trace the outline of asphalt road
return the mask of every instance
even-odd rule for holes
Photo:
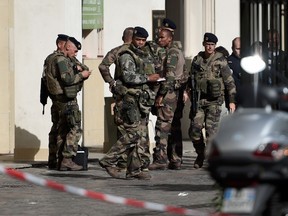
[[[215,204],[213,200],[217,195],[217,190],[205,167],[197,170],[192,167],[196,156],[192,147],[190,149],[190,144],[186,142],[184,150],[183,164],[181,170],[151,171],[152,179],[144,181],[138,180],[112,179],[98,164],[98,160],[104,154],[89,152],[89,167],[88,171],[61,171],[48,170],[44,163],[24,164],[15,164],[4,162],[0,165],[7,167],[16,167],[18,171],[31,174],[47,181],[55,181],[61,184],[70,185],[103,194],[109,194],[127,199],[135,199],[144,202],[149,202],[175,206],[200,212],[209,214],[215,211]],[[59,215],[62,216],[103,216],[136,216],[145,215],[149,216],[156,215],[176,215],[169,212],[161,212],[154,210],[110,203],[103,200],[98,200],[80,196],[70,193],[57,191],[50,188],[40,186],[27,182],[15,179],[3,174],[0,178],[0,216],[26,216],[30,215],[49,216]]]

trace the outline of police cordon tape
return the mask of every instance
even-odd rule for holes
[[[207,216],[211,214],[209,214],[190,209],[182,208],[175,206],[159,204],[160,203],[147,202],[134,199],[129,199],[118,196],[111,195],[109,194],[105,194],[98,192],[86,190],[81,188],[69,185],[64,185],[53,181],[40,178],[28,173],[22,172],[14,169],[3,167],[5,166],[0,165],[0,173],[5,174],[11,177],[24,181],[29,182],[36,185],[49,188],[56,190],[73,194],[89,198],[107,202],[117,204],[125,205],[140,208],[158,211],[161,212],[167,212],[173,214],[181,215],[200,216]]]

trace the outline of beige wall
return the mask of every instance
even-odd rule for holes
[[[14,84],[13,80],[14,78],[13,55],[13,51],[12,46],[11,39],[13,39],[13,1],[9,0],[0,0],[0,12],[1,16],[0,23],[1,28],[0,29],[0,62],[1,68],[0,91],[0,138],[0,154],[5,153],[9,153],[13,152],[14,148],[14,124],[10,124],[14,122]]]
[[[104,83],[102,78],[98,70],[98,66],[102,59],[84,59],[84,63],[88,66],[90,70],[93,70],[91,75],[87,81],[85,81],[83,93],[83,128],[84,132],[83,136],[84,146],[91,146],[99,148],[103,148],[104,138],[104,96],[103,98],[104,92]]]

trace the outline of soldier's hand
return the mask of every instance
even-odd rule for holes
[[[152,74],[148,75],[148,80],[146,81],[151,82],[157,82],[157,81],[160,77],[160,75],[158,74]]]
[[[183,96],[183,102],[186,103],[187,99],[188,101],[189,96],[187,91],[185,90],[184,89]]]
[[[162,94],[161,96],[158,96],[155,101],[155,106],[158,107],[164,106],[163,102],[162,104],[163,98]]]
[[[229,109],[230,113],[233,113],[235,111],[236,107],[235,103],[229,103]]]
[[[89,71],[85,70],[81,72],[81,73],[83,77],[84,78],[88,78],[91,74],[92,71],[91,70]]]
[[[82,67],[79,65],[77,65],[77,69],[79,72],[83,71]]]

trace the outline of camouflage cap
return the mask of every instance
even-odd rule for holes
[[[217,36],[212,33],[206,33],[205,32],[203,41],[206,42],[211,42],[216,44],[218,41],[218,40]]]
[[[134,28],[133,35],[134,36],[142,38],[147,38],[149,35],[147,31],[145,31],[147,30],[141,27],[138,26]]]
[[[80,42],[78,41],[73,37],[69,37],[68,40],[72,42],[76,47],[78,50],[81,50],[82,46]]]
[[[163,27],[162,28],[162,29],[166,29],[170,31],[174,32],[174,31],[176,28],[176,24],[171,20],[167,18],[164,18],[162,22]]]

